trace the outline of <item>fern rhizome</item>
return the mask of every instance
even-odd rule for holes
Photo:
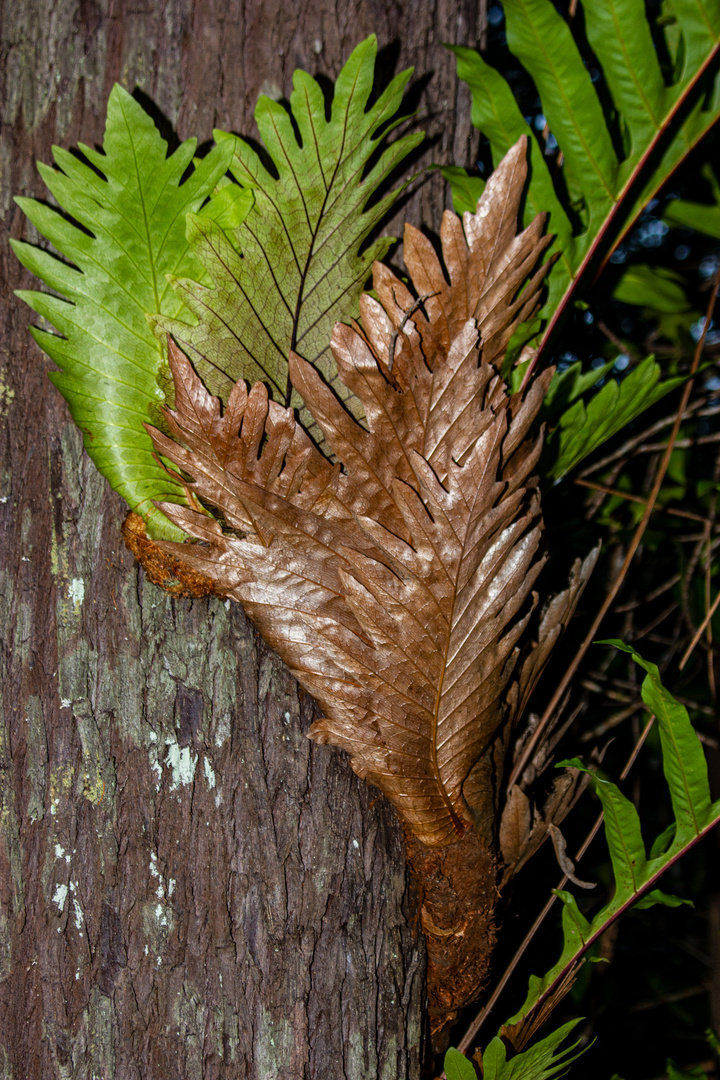
[[[214,148],[199,162],[191,139],[170,155],[151,119],[124,89],[111,91],[103,152],[81,145],[82,157],[55,148],[56,167],[39,167],[63,214],[36,200],[19,200],[26,216],[66,261],[25,242],[13,243],[18,259],[53,291],[19,294],[57,333],[35,326],[32,335],[60,369],[50,376],[66,398],[94,463],[131,507],[124,534],[153,580],[180,594],[211,593],[237,601],[319,706],[309,737],[347,751],[354,770],[388,796],[404,823],[409,862],[420,889],[432,1026],[437,1035],[484,987],[495,941],[499,893],[559,824],[589,777],[579,758],[565,763],[542,807],[533,807],[521,756],[529,697],[571,617],[598,556],[598,546],[567,568],[567,588],[543,596],[542,487],[561,477],[686,377],[661,378],[660,365],[647,356],[621,382],[573,364],[561,374],[538,360],[591,263],[609,254],[647,201],[719,114],[718,80],[704,87],[720,40],[719,4],[674,3],[681,40],[672,74],[662,73],[642,2],[584,6],[586,32],[624,126],[626,154],[619,158],[573,33],[549,0],[505,0],[508,46],[531,74],[564,159],[564,191],[580,210],[576,227],[505,79],[476,52],[457,48],[458,73],[472,88],[474,123],[489,139],[495,168],[487,183],[454,167],[446,170],[461,218],[447,210],[441,228],[441,258],[422,231],[405,226],[403,279],[381,262],[393,241],[371,238],[403,188],[387,191],[387,179],[423,138],[421,131],[391,139],[411,71],[398,75],[370,106],[377,46],[373,37],[356,47],[337,79],[328,116],[322,88],[307,73],[296,71],[289,109],[262,97],[255,113],[267,158],[240,138],[216,131]],[[602,802],[616,885],[614,898],[589,922],[569,892],[562,892],[565,943],[561,957],[502,1033],[520,1051],[568,986],[585,950],[630,904],[674,903],[654,885],[662,872],[720,819],[720,805],[711,803],[703,754],[686,713],[662,687],[658,670],[630,651],[647,673],[642,696],[660,724],[664,767],[677,823],[647,857],[635,809],[613,784],[593,772],[591,781]],[[553,1076],[569,1059],[555,1051],[573,1025],[566,1025],[522,1055],[538,1077]],[[505,1043],[495,1038],[485,1051],[485,1076],[509,1077]],[[454,1050],[446,1060],[447,1077],[470,1077],[468,1060]]]

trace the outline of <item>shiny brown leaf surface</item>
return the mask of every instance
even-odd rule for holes
[[[430,846],[452,843],[472,824],[485,833],[495,810],[486,779],[493,740],[513,719],[536,672],[517,669],[520,639],[534,604],[532,589],[541,567],[539,500],[533,475],[541,440],[529,434],[551,374],[538,376],[524,395],[509,396],[497,369],[513,330],[537,309],[542,269],[527,280],[546,244],[540,218],[516,236],[518,208],[526,175],[525,146],[521,139],[493,175],[475,213],[460,220],[447,212],[441,233],[448,280],[429,240],[408,226],[404,251],[417,298],[385,266],[374,265],[374,285],[380,301],[362,297],[362,328],[336,325],[331,347],[343,382],[363,403],[367,427],[360,427],[310,365],[292,355],[291,377],[342,467],[329,465],[296,423],[291,412],[269,402],[263,387],[237,384],[223,416],[178,349],[170,354],[177,385],[176,408],[167,419],[184,448],[154,431],[155,447],[190,478],[188,490],[219,512],[220,520],[191,509],[165,506],[165,513],[205,544],[183,549],[186,560],[236,598],[325,714],[311,727],[312,738],[347,749],[355,771],[382,789],[420,840]],[[539,646],[529,668],[541,667],[545,650]]]

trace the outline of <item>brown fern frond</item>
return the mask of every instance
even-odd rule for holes
[[[183,446],[152,429],[156,450],[183,472],[188,491],[219,516],[163,504],[164,513],[202,543],[180,546],[187,563],[236,600],[316,701],[323,715],[311,726],[311,738],[346,749],[356,772],[384,791],[412,833],[413,863],[446,883],[464,915],[437,930],[449,903],[424,905],[431,960],[446,957],[477,939],[471,971],[434,989],[437,1009],[445,1012],[476,995],[492,940],[492,902],[474,911],[462,864],[484,860],[484,877],[493,872],[499,778],[513,727],[590,570],[578,567],[571,587],[554,600],[541,622],[541,637],[520,665],[522,638],[537,600],[533,589],[542,566],[540,502],[535,475],[543,435],[531,433],[552,372],[537,376],[525,392],[509,396],[499,368],[511,335],[538,307],[543,268],[532,272],[547,244],[540,218],[516,236],[516,221],[526,173],[524,138],[496,170],[473,216],[444,215],[441,237],[446,274],[429,240],[407,226],[404,253],[417,297],[384,265],[373,267],[377,301],[366,295],[361,302],[362,328],[336,325],[331,345],[341,380],[364,405],[365,427],[353,418],[311,365],[291,354],[290,377],[340,465],[333,465],[316,450],[290,412],[268,401],[263,386],[236,385],[224,415],[177,348],[169,351],[176,387],[176,409],[166,413],[170,429]]]

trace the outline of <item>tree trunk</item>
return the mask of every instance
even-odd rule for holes
[[[10,290],[33,286],[5,243],[0,250],[4,308],[0,331],[0,409],[5,420],[0,469],[0,690],[5,718],[0,733],[0,1072],[1,1080],[210,1078],[398,1080],[419,1076],[424,1009],[424,955],[398,821],[382,797],[356,779],[342,755],[305,739],[314,707],[232,604],[175,600],[148,583],[121,542],[124,507],[91,465],[64,404],[45,376],[49,366],[26,332],[32,315]],[[209,139],[214,125],[253,135],[252,111],[259,92],[288,96],[294,67],[335,77],[354,44],[374,30],[380,39],[384,71],[416,65],[415,102],[434,141],[411,171],[432,160],[465,162],[470,144],[469,100],[456,85],[453,62],[441,42],[475,43],[483,0],[428,4],[366,0],[345,4],[248,0],[243,4],[173,0],[142,5],[104,0],[7,0],[0,44],[0,206],[7,234],[37,240],[11,196],[47,197],[34,163],[51,160],[51,145],[101,144],[106,99],[115,80],[153,104],[164,133]],[[437,173],[406,200],[400,215],[438,227],[445,193]]]

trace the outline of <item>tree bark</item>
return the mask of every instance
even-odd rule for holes
[[[34,286],[4,243],[0,249],[3,315],[0,325],[0,410],[4,419],[0,471],[0,698],[0,1076],[2,1080],[210,1078],[400,1080],[419,1076],[424,1010],[424,955],[398,821],[378,793],[357,780],[342,755],[305,739],[314,707],[234,606],[217,600],[177,601],[150,584],[121,543],[124,506],[90,464],[66,407],[45,376],[50,365],[26,333],[32,315],[11,291]],[[38,239],[11,199],[19,194],[47,197],[34,162],[51,160],[51,145],[101,144],[106,100],[115,80],[154,105],[165,136],[210,138],[213,125],[256,135],[251,115],[259,92],[287,97],[296,66],[334,78],[355,43],[375,30],[382,50],[381,75],[415,64],[414,101],[433,142],[411,165],[414,173],[431,160],[466,163],[470,144],[469,101],[441,42],[476,43],[484,0],[434,3],[248,0],[235,6],[213,0],[155,3],[7,0],[0,38],[0,207],[6,234]],[[412,192],[387,230],[398,233],[402,216],[437,228],[446,195],[436,172]]]

